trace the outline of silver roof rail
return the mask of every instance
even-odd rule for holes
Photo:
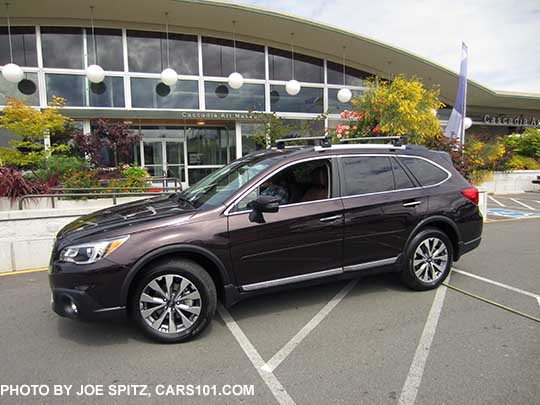
[[[317,146],[319,146],[327,148],[331,147],[331,139],[327,136],[316,136],[314,137],[298,137],[282,138],[275,141],[277,149],[285,149],[285,142],[308,141],[319,141]]]
[[[369,137],[349,138],[345,138],[340,140],[340,143],[359,142],[364,142],[376,140],[376,141],[381,140],[385,140],[390,141],[390,143],[394,146],[402,146],[405,140],[405,136],[383,136],[379,137]]]

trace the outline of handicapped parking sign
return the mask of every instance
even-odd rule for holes
[[[538,217],[540,217],[540,212],[524,212],[505,209],[499,208],[490,208],[486,211],[488,215],[494,215],[515,218]]]

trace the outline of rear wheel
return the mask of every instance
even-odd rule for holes
[[[409,287],[416,290],[425,290],[435,288],[445,280],[451,268],[453,255],[452,243],[446,234],[438,229],[428,228],[418,233],[414,238],[407,251],[406,261],[402,273],[402,281]]]
[[[213,317],[216,309],[217,301],[216,289],[213,281],[209,274],[198,264],[189,260],[177,259],[171,259],[159,263],[154,267],[146,272],[136,285],[130,301],[130,311],[139,328],[148,336],[156,341],[173,343],[189,340],[205,329]]]

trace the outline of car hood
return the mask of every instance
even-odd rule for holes
[[[165,196],[141,200],[104,209],[92,213],[81,217],[65,226],[58,234],[57,238],[67,239],[74,241],[91,236],[108,234],[104,237],[133,233],[143,228],[147,229],[150,222],[154,222],[156,226],[162,226],[170,222],[170,218],[186,220],[194,214],[196,210],[175,199],[174,196]]]

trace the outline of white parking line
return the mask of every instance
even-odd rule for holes
[[[506,207],[506,206],[491,196],[488,195],[488,199],[489,199],[494,202],[498,205],[502,207]]]
[[[296,404],[272,372],[262,370],[265,363],[263,359],[236,322],[232,317],[228,310],[220,304],[218,306],[218,312],[244,352],[247,356],[280,405],[281,404]]]
[[[540,305],[540,294],[533,293],[496,281],[474,274],[461,270],[453,268],[452,271],[453,272],[460,274],[486,282],[499,287],[503,288],[531,297],[538,299]]]
[[[313,318],[288,342],[262,367],[263,370],[269,372],[273,372],[287,357],[321,322],[339,303],[350,291],[356,284],[358,280],[352,280],[337,293]]]
[[[411,405],[415,403],[429,353],[443,305],[447,289],[445,286],[439,286],[437,290],[418,345],[398,402],[401,405]]]
[[[516,199],[512,198],[510,198],[510,200],[515,202],[531,210],[535,210],[536,209]]]

